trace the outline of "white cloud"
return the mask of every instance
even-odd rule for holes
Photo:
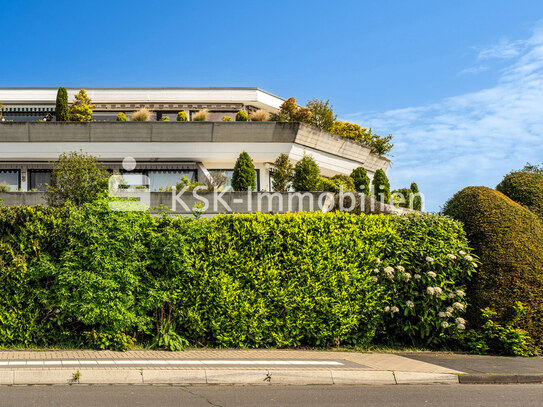
[[[478,58],[481,59],[488,59],[493,58],[506,59],[513,58],[519,55],[521,51],[526,45],[526,41],[516,41],[512,42],[502,39],[499,43],[487,48],[479,49]]]
[[[449,197],[465,186],[482,185],[494,187],[509,170],[521,168],[526,162],[537,163],[543,162],[543,30],[541,25],[535,29],[531,38],[522,42],[524,46],[515,48],[520,51],[515,54],[502,44],[502,55],[510,55],[514,57],[502,72],[499,81],[494,87],[445,99],[433,104],[379,112],[365,112],[349,116],[364,126],[371,126],[377,134],[394,134],[393,162],[389,174],[393,187],[406,187],[414,180],[419,184],[419,188],[426,196],[427,210],[437,211]],[[484,54],[487,58],[492,54],[488,51]]]
[[[479,65],[477,66],[471,67],[463,70],[459,72],[460,75],[469,74],[475,74],[486,71],[490,68],[489,67],[485,65]]]

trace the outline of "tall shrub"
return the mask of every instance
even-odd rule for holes
[[[516,301],[522,302],[526,308],[526,314],[519,319],[519,327],[525,329],[538,344],[543,344],[543,259],[543,225],[536,215],[499,192],[485,187],[468,187],[455,194],[445,205],[443,213],[463,222],[468,237],[474,249],[475,253],[479,255],[482,265],[469,288],[469,296],[474,312],[488,307],[497,313],[497,322],[504,325],[515,316]]]
[[[98,167],[96,158],[88,154],[76,152],[61,153],[58,161],[52,163],[53,168],[51,177],[52,185],[48,186],[45,197],[47,203],[51,206],[63,206],[68,200],[77,206],[95,200],[102,193],[107,191],[109,175],[107,171]]]
[[[307,102],[307,106],[311,113],[311,117],[308,123],[314,126],[326,131],[330,131],[335,121],[337,116],[334,114],[332,105],[330,104],[329,100],[324,101],[316,99],[313,99]]]
[[[70,113],[70,121],[88,122],[92,120],[92,109],[94,109],[95,105],[93,105],[91,100],[88,96],[85,89],[81,89],[78,94],[74,95],[74,101],[70,107],[69,111]]]
[[[272,189],[275,191],[284,192],[288,191],[293,177],[294,167],[291,162],[287,154],[281,153],[277,158],[273,164],[274,168],[271,175],[272,179]]]
[[[64,122],[69,120],[69,115],[68,96],[66,88],[60,86],[57,92],[56,103],[55,111],[56,121],[60,121]]]
[[[351,172],[350,176],[353,180],[356,190],[357,191],[366,195],[370,196],[370,180],[365,169],[362,167],[357,167]]]
[[[311,156],[305,155],[301,160],[297,162],[294,168],[294,172],[292,184],[293,188],[297,191],[319,191],[321,182],[320,170],[314,159]]]
[[[254,165],[252,160],[250,156],[245,151],[240,154],[235,164],[232,179],[232,186],[235,191],[247,191],[248,189],[253,190],[256,188],[256,174]]]
[[[195,121],[207,121],[209,113],[209,110],[207,109],[203,109],[197,112],[192,116],[192,120]]]
[[[383,170],[379,169],[375,173],[372,185],[373,189],[373,193],[376,199],[381,202],[390,203],[390,186],[388,178]]]
[[[412,203],[410,202],[411,206],[412,204],[412,209],[417,210],[422,210],[422,198],[419,191],[418,185],[414,182],[410,184],[410,190],[412,194]]]

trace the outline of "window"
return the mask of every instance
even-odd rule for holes
[[[187,178],[191,183],[197,181],[196,170],[147,170],[143,171],[132,172],[120,171],[126,183],[132,188],[143,185],[149,187],[150,191],[156,191],[165,190],[174,186],[179,182],[180,182],[183,176]]]
[[[181,180],[183,176],[187,178],[191,184],[196,181],[196,170],[180,170],[162,171],[158,170],[156,171],[149,171],[148,174],[150,181],[150,191],[158,191],[161,189],[166,190],[167,188],[175,186]]]
[[[29,182],[29,190],[45,191],[47,188],[47,184],[51,185],[51,170],[28,170]]]
[[[20,170],[0,170],[0,185],[7,185],[10,191],[17,191],[20,187]]]

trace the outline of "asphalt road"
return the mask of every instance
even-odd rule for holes
[[[487,406],[491,407],[504,406],[519,406],[526,407],[543,405],[543,385],[430,385],[358,386],[193,386],[186,387],[136,385],[50,386],[0,386],[0,406],[82,406],[118,407],[129,406],[234,406],[238,407],[249,406],[309,406],[313,407],[328,406],[399,406],[403,407],[416,406]]]

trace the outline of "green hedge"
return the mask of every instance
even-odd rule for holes
[[[543,226],[538,217],[528,210],[499,192],[485,187],[468,187],[454,195],[444,208],[444,213],[463,222],[466,232],[475,252],[479,255],[482,265],[469,287],[469,293],[473,311],[488,307],[497,313],[497,322],[503,324],[515,317],[516,301],[522,302],[526,308],[526,314],[519,318],[517,326],[526,330],[537,343],[543,344]]]
[[[106,201],[75,208],[0,207],[0,229],[1,259],[0,300],[4,314],[14,317],[0,320],[0,344],[29,344],[85,346],[122,349],[133,343],[161,344],[174,349],[179,344],[244,347],[364,345],[374,341],[415,344],[438,344],[459,332],[454,320],[462,315],[467,304],[462,291],[474,267],[459,254],[470,251],[461,224],[436,215],[402,217],[367,215],[307,213],[280,215],[236,215],[197,219],[161,217],[155,218],[144,212],[116,212],[109,209]]]
[[[514,201],[524,206],[543,219],[543,174],[522,172],[514,172],[505,176],[501,183],[497,185],[496,189]]]

